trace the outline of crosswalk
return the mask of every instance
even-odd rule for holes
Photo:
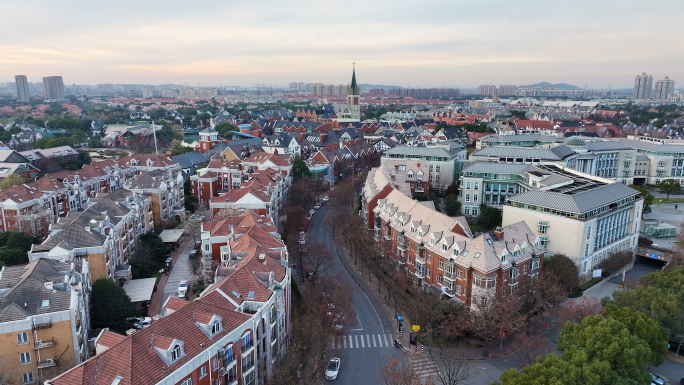
[[[439,369],[437,365],[433,359],[425,356],[411,356],[410,361],[414,371],[420,377],[426,377],[431,375],[435,375]]]
[[[345,336],[336,336],[332,337],[331,344],[331,349],[351,349],[374,348],[380,348],[393,347],[394,340],[391,334],[350,334]]]

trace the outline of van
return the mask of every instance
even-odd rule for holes
[[[164,267],[164,268],[167,273],[171,271],[173,264],[173,259],[170,257],[168,257],[165,262]]]

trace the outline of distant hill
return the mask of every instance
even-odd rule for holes
[[[400,86],[388,85],[383,85],[365,84],[361,84],[362,89],[366,90],[374,88],[381,88],[386,90],[395,89],[402,89],[404,88]]]
[[[564,83],[553,84],[551,83],[545,82],[541,82],[533,85],[536,86],[540,86],[538,87],[544,86],[548,86],[550,85],[555,86],[559,89],[565,89],[569,90],[574,89],[579,89],[579,87],[572,85]]]

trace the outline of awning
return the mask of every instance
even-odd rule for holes
[[[164,243],[176,243],[180,239],[184,232],[184,230],[182,229],[172,229],[168,230],[163,230],[160,235],[160,237]]]
[[[151,300],[153,293],[154,287],[156,282],[156,278],[148,278],[144,279],[139,279],[126,281],[123,286],[123,288],[127,295],[131,298],[132,303],[139,302]]]

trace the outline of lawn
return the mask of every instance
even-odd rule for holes
[[[678,198],[680,197],[674,198],[672,197],[668,199],[664,198],[654,198],[653,203],[654,204],[669,204],[680,203],[684,203],[684,198]]]

